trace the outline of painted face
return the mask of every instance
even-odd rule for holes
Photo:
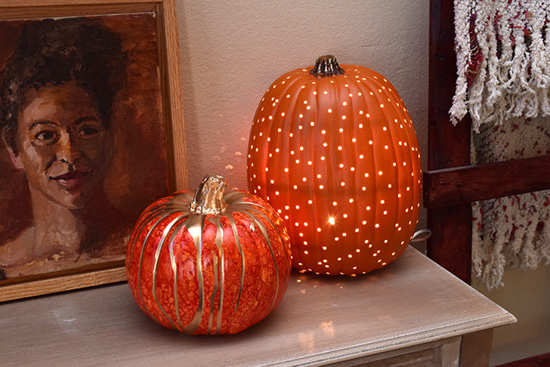
[[[109,137],[102,120],[95,101],[87,91],[75,84],[70,83],[58,86],[41,88],[37,90],[32,89],[26,93],[26,104],[20,109],[17,130],[15,138],[17,151],[12,153],[12,160],[15,166],[25,172],[31,193],[43,195],[50,200],[72,209],[82,208],[97,189],[101,188],[108,159]]]

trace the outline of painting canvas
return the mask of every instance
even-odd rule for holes
[[[167,101],[163,96],[163,60],[160,52],[157,15],[154,11],[111,15],[94,15],[15,20],[0,20],[0,123],[2,138],[0,146],[0,293],[2,287],[123,266],[127,240],[138,217],[148,204],[173,190],[171,139],[171,121],[167,121]]]

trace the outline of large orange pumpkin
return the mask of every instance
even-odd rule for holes
[[[298,269],[323,274],[355,275],[368,272],[387,265],[402,253],[412,238],[418,219],[421,190],[421,171],[419,149],[413,124],[406,108],[394,87],[385,77],[365,67],[352,65],[339,66],[334,56],[320,57],[314,67],[297,69],[281,76],[270,86],[258,106],[251,131],[248,153],[248,182],[250,191],[266,199],[286,221],[292,244],[293,266]]]
[[[140,308],[154,320],[167,328],[174,329],[190,334],[233,334],[243,330],[265,318],[281,301],[288,285],[291,268],[289,238],[282,221],[275,211],[259,197],[238,191],[223,193],[227,183],[223,177],[216,175],[208,175],[201,184],[195,195],[187,192],[178,192],[171,196],[159,200],[147,208],[140,217],[129,242],[126,261],[128,284]]]

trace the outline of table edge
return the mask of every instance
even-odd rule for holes
[[[513,315],[503,309],[501,314],[480,318],[420,332],[405,334],[401,336],[383,339],[371,343],[359,344],[326,352],[322,352],[311,355],[284,360],[266,365],[269,366],[279,366],[283,367],[298,366],[320,366],[329,363],[335,363],[349,360],[416,346],[459,336],[485,330],[507,325],[517,322],[517,319]]]

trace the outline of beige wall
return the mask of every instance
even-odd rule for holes
[[[324,54],[335,54],[341,64],[358,64],[369,67],[385,75],[396,87],[408,108],[415,125],[420,143],[424,169],[426,167],[429,12],[429,0],[291,0],[281,1],[235,0],[177,0],[184,89],[184,109],[189,159],[190,187],[196,187],[206,173],[215,172],[227,176],[231,188],[246,189],[246,154],[249,131],[256,107],[266,89],[281,74],[296,68],[312,65],[317,57]],[[517,325],[498,330],[495,336],[494,361],[503,362],[532,354],[550,351],[550,297],[550,268],[546,267],[537,272],[514,272],[505,278],[506,288],[484,293],[515,314],[520,320]],[[425,212],[419,226],[425,226]]]
[[[263,94],[278,76],[296,68],[312,65],[319,55],[334,54],[341,64],[358,64],[369,67],[384,75],[394,84],[410,111],[411,116],[425,145],[425,131],[427,115],[428,31],[428,0],[299,0],[273,1],[239,0],[224,1],[214,0],[178,0],[184,84],[184,107],[189,158],[190,186],[195,187],[206,173],[215,172],[227,176],[230,187],[246,188],[246,151],[251,123],[257,106]]]
[[[496,365],[531,356],[550,352],[550,266],[540,266],[536,271],[525,271],[517,268],[513,269],[507,269],[503,278],[504,287],[489,291],[482,285],[476,283],[475,287],[488,297],[516,316],[518,323],[494,330],[493,351],[491,358],[491,365]]]

